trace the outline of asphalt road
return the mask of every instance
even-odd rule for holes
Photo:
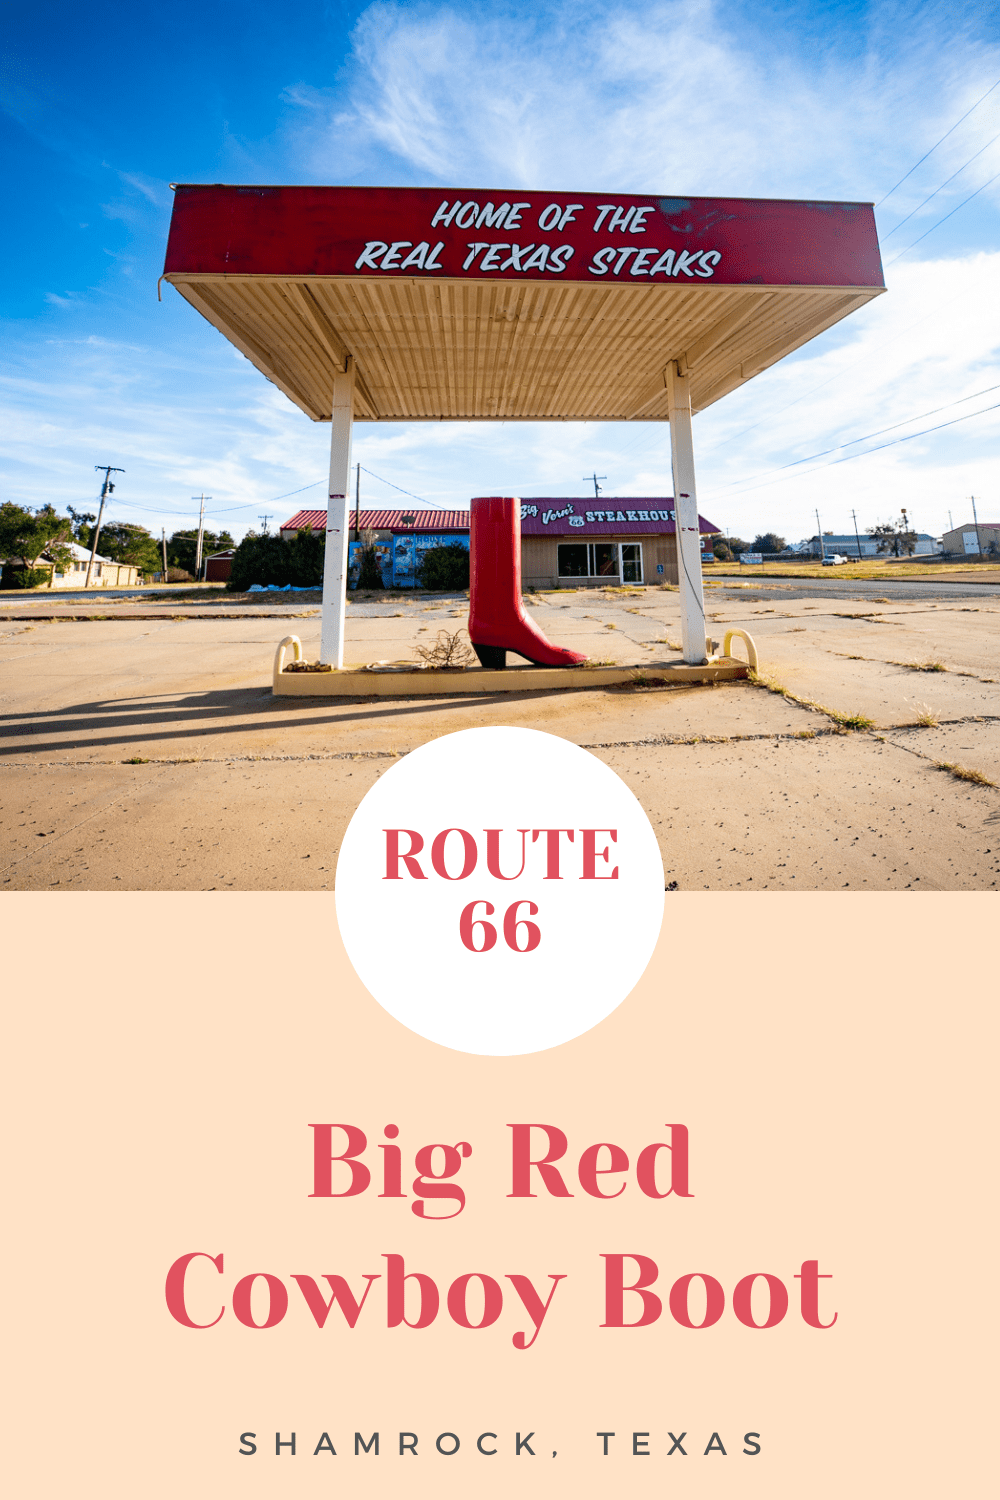
[[[967,598],[986,598],[1000,601],[1000,586],[988,584],[929,580],[892,581],[878,580],[866,581],[825,577],[816,579],[748,581],[744,584],[708,578],[704,581],[712,598],[776,600],[788,601],[805,598],[828,597],[858,601],[887,599],[896,602],[927,602],[954,601]]]

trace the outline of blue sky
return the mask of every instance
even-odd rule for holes
[[[191,522],[193,494],[208,493],[210,522],[240,534],[264,513],[283,521],[301,503],[322,503],[329,429],[310,423],[168,287],[156,299],[174,181],[472,184],[679,194],[880,199],[971,108],[971,112],[877,210],[889,293],[695,420],[701,511],[739,535],[772,528],[795,540],[813,531],[815,507],[826,529],[848,530],[852,508],[863,527],[907,509],[921,529],[935,533],[969,518],[968,495],[976,494],[981,519],[1000,518],[997,454],[1000,410],[960,419],[1000,401],[1000,176],[1000,87],[1000,49],[996,14],[982,4],[731,4],[719,3],[333,4],[177,0],[171,7],[33,2],[4,6],[5,351],[0,387],[3,499],[81,506],[96,496],[95,463],[123,466],[112,517],[170,530]],[[665,424],[462,424],[356,427],[355,448],[368,504],[407,503],[385,480],[432,505],[463,505],[474,493],[582,494],[584,473],[607,474],[607,494],[670,494],[669,438]],[[882,443],[947,421],[955,424],[860,457]]]

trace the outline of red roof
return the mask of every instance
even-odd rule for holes
[[[612,525],[616,533],[648,534],[654,532],[674,533],[673,520],[647,523],[626,520],[627,512],[652,506],[672,508],[671,497],[590,500],[585,497],[557,497],[547,498],[525,497],[522,503],[537,508],[538,515],[544,511],[576,508],[582,513],[597,508],[604,515],[612,511],[623,516]],[[470,530],[470,514],[468,510],[362,509],[360,513],[360,529],[398,533],[443,532],[452,531],[466,533]],[[282,534],[303,529],[326,530],[327,510],[301,510],[280,527]],[[543,534],[547,531],[570,534],[568,525],[550,525],[543,528],[529,516],[522,519],[522,535]],[[720,528],[699,515],[701,534],[720,534]],[[413,516],[412,524],[403,524],[402,516]],[[350,520],[353,528],[354,509],[350,508]],[[585,529],[588,535],[592,527],[588,525]]]
[[[470,514],[468,510],[434,510],[410,508],[395,509],[361,509],[360,514],[360,529],[418,532],[468,531],[470,526]],[[324,510],[301,510],[280,528],[282,532],[304,529],[325,530],[328,513]],[[412,524],[403,525],[402,516],[413,516]],[[353,527],[354,509],[350,508],[351,523]]]

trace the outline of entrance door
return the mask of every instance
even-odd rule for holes
[[[639,584],[643,583],[642,544],[620,544],[621,562],[620,573],[622,584],[629,583]]]

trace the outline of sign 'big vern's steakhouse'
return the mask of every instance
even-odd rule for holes
[[[881,270],[870,205],[853,203],[580,194],[572,195],[427,189],[190,186],[177,187],[165,273],[197,268],[202,274],[562,280],[576,281],[617,280],[638,285],[720,283],[729,285],[882,286]]]

